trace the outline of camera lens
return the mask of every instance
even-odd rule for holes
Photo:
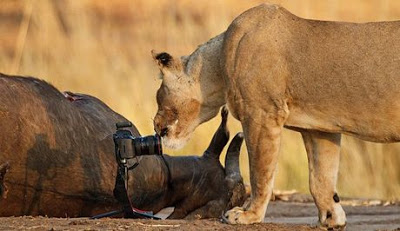
[[[161,155],[162,153],[161,139],[159,135],[156,135],[152,136],[137,137],[132,141],[135,151],[136,155],[140,156],[141,155]]]

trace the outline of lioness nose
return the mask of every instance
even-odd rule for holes
[[[168,128],[164,127],[164,128],[159,127],[157,128],[156,126],[156,133],[162,137],[166,136],[168,133]]]
[[[155,132],[161,136],[162,137],[166,135],[167,135],[168,131],[168,129],[165,125],[164,127],[163,124],[156,118],[154,122],[154,124]]]
[[[167,135],[168,131],[168,128],[162,128],[160,134],[161,137],[165,137],[163,136]]]

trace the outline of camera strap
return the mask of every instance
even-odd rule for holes
[[[128,164],[120,165],[118,167],[116,182],[116,187],[123,187],[122,191],[123,191],[121,201],[123,205],[124,217],[128,218],[143,217],[149,218],[153,218],[157,219],[158,218],[153,216],[153,212],[149,211],[144,211],[133,207],[131,200],[129,196],[129,189],[128,185],[129,177],[129,170],[132,170],[140,164],[136,162],[131,166],[126,165]],[[173,187],[170,167],[163,154],[160,154],[161,158],[166,166],[167,172],[167,184],[170,189]]]
[[[128,171],[133,169],[138,166],[137,162],[130,167],[126,165],[120,165],[118,168],[117,180],[117,184],[115,185],[123,185],[124,189],[123,198],[122,197],[124,216],[126,218],[133,218],[142,217],[147,218],[160,219],[160,218],[153,216],[153,212],[151,211],[146,211],[138,209],[134,207],[133,206],[131,201],[129,197],[128,185],[129,177]]]

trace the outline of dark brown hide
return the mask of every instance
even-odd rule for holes
[[[87,216],[115,208],[117,204],[112,195],[116,171],[113,143],[111,134],[115,131],[115,123],[127,120],[113,111],[98,99],[87,95],[79,95],[78,100],[72,102],[55,88],[46,82],[36,79],[0,74],[0,163],[8,161],[11,167],[4,182],[8,189],[8,195],[7,199],[0,200],[0,216],[39,215],[45,215],[61,217]],[[137,130],[133,131],[138,135]]]
[[[6,199],[7,197],[8,189],[6,185],[4,183],[5,176],[7,172],[8,172],[10,167],[8,162],[7,162],[0,165],[0,200],[2,199]]]

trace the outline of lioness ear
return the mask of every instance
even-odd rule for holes
[[[153,50],[151,51],[153,58],[160,67],[167,67],[171,65],[173,61],[173,57],[169,54],[165,52],[163,52],[159,53]]]
[[[182,62],[179,58],[175,58],[169,54],[165,52],[162,52],[160,53],[153,50],[152,49],[152,54],[153,58],[158,65],[163,74],[171,73],[177,75],[182,71]]]

